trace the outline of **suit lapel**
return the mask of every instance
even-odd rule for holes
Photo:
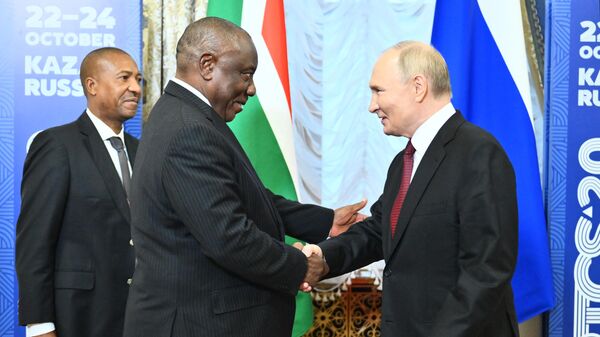
[[[165,90],[165,92],[180,98],[198,108],[224,137],[232,148],[234,148],[248,175],[259,188],[264,202],[267,205],[272,216],[278,225],[277,228],[280,238],[283,239],[285,231],[283,227],[283,221],[274,206],[272,200],[267,194],[263,184],[238,140],[222,118],[208,105],[198,97],[186,89],[174,82],[169,82]]]
[[[394,252],[409,224],[415,210],[424,193],[426,192],[430,182],[444,158],[446,154],[445,145],[453,139],[459,126],[464,123],[464,119],[458,110],[441,128],[427,149],[425,154],[422,159],[410,185],[396,225],[396,232],[391,241],[391,248],[388,250],[389,254],[386,259]],[[400,184],[398,180],[396,194]],[[388,227],[387,232],[389,237],[390,233]],[[389,214],[387,223],[389,227]]]
[[[85,148],[88,150],[99,172],[110,195],[114,201],[117,207],[127,221],[130,222],[130,214],[128,202],[120,179],[108,152],[94,125],[85,112],[84,112],[77,121]],[[135,154],[135,148],[132,153],[129,154],[132,159]]]

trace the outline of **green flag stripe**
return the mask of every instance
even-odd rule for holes
[[[237,24],[239,26],[241,25],[241,21],[243,4],[243,0],[213,0],[209,1],[207,9],[207,16],[213,16],[222,18],[230,21]]]
[[[240,142],[247,154],[264,185],[274,192],[292,200],[297,200],[295,189],[286,162],[270,125],[257,97],[252,97],[248,101],[243,110],[229,125]],[[220,17],[240,25],[243,7],[243,0],[214,0],[208,2],[207,15]]]
[[[259,100],[256,96],[249,99],[244,108],[229,125],[242,145],[264,185],[274,192],[292,200],[297,199],[292,179],[282,153],[270,125],[260,104]]]
[[[258,98],[254,96],[248,100],[242,112],[238,114],[234,120],[228,124],[238,139],[248,156],[264,185],[274,192],[292,200],[297,200],[296,192],[286,163],[278,143]],[[313,320],[312,305],[312,297],[308,294],[299,292],[296,297],[296,312],[292,335],[294,337],[302,336],[312,325]],[[243,0],[212,0],[208,2],[207,16],[214,16],[223,18],[241,26]],[[291,244],[296,240],[286,236],[286,243]],[[268,90],[267,87],[261,90]]]

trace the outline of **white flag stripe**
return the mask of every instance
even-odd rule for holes
[[[266,44],[262,35],[262,30],[266,0],[257,0],[250,4],[244,2],[242,13],[242,27],[250,33],[257,49],[258,57],[258,69],[254,76],[254,81],[257,88],[257,95],[266,117],[269,123],[277,141],[291,176],[297,196],[299,196],[297,189],[298,185],[298,175],[293,137],[291,116],[283,85]]]
[[[533,128],[533,111],[532,107],[529,76],[522,18],[521,9],[519,0],[498,1],[499,0],[478,0],[479,5],[483,16],[498,47],[523,100],[527,110]]]

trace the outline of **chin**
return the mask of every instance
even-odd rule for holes
[[[398,137],[403,136],[397,132],[396,132],[392,130],[390,130],[384,129],[383,131],[385,135],[391,136],[395,136]]]
[[[121,119],[124,122],[136,116],[136,111],[131,112],[129,111],[121,111],[118,116],[120,120]]]

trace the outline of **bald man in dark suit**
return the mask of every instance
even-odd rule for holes
[[[137,264],[127,306],[124,337],[198,337],[278,337],[291,335],[294,316],[295,297],[302,280],[316,280],[325,266],[320,257],[307,258],[301,251],[284,243],[284,234],[313,243],[325,239],[334,225],[334,233],[352,220],[364,203],[342,208],[335,211],[314,205],[303,205],[275,195],[264,187],[242,148],[226,123],[233,120],[256,90],[253,79],[257,64],[257,53],[249,34],[230,22],[216,18],[204,18],[188,26],[177,44],[177,75],[167,86],[164,93],[152,110],[141,141],[133,181],[132,200],[132,233],[136,246]]]
[[[126,192],[137,147],[138,140],[123,131],[123,122],[135,116],[141,93],[141,76],[135,61],[123,50],[109,47],[91,51],[82,62],[80,75],[87,102],[86,110],[75,122],[43,131],[33,140],[25,161],[21,195],[22,200],[16,235],[16,268],[19,285],[19,323],[27,326],[27,336],[90,337],[122,336],[124,314],[130,279],[134,268],[134,254],[130,238],[130,213]]]

